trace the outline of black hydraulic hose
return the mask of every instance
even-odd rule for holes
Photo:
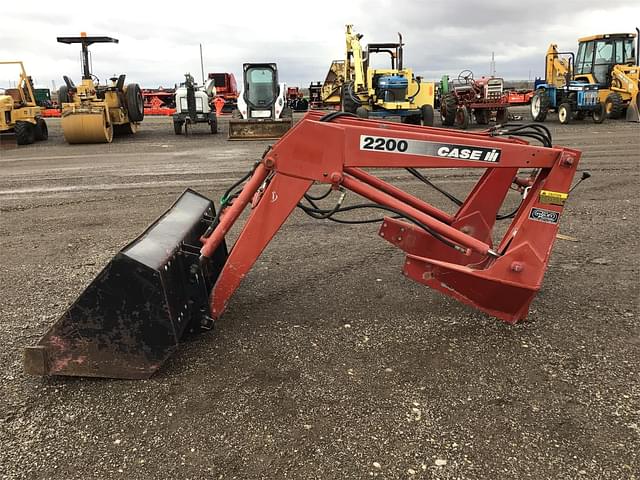
[[[431,182],[431,181],[415,168],[406,168],[406,170],[419,180],[424,183],[431,187],[445,196],[454,203],[460,207],[464,202],[456,197],[452,194],[444,189],[438,186]]]
[[[333,189],[333,187],[329,187],[329,189],[323,194],[319,196],[312,196],[311,194],[307,193],[305,194],[305,198],[318,201],[318,200],[322,200],[327,197],[332,193]]]

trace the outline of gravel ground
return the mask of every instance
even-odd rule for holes
[[[402,253],[377,237],[375,225],[344,226],[316,221],[296,211],[265,252],[234,296],[216,330],[187,340],[156,376],[146,381],[123,381],[27,377],[22,371],[22,350],[39,338],[110,258],[190,186],[216,199],[265,150],[266,142],[227,142],[224,136],[175,137],[168,118],[149,118],[139,135],[107,145],[71,146],[64,144],[58,120],[50,120],[50,141],[0,153],[0,288],[0,478],[5,479],[280,479],[409,478],[440,479],[640,479],[640,343],[639,312],[640,138],[638,125],[613,120],[600,125],[584,121],[563,126],[550,119],[555,143],[584,150],[581,167],[594,175],[573,192],[561,222],[561,233],[575,239],[557,241],[543,287],[526,321],[511,327],[402,277]],[[475,175],[444,170],[431,176],[441,185],[461,195],[471,188]],[[382,177],[443,207],[442,199],[403,173],[388,171]]]

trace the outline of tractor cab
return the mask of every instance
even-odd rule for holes
[[[614,65],[634,65],[636,61],[636,54],[635,33],[616,33],[596,35],[579,39],[578,53],[575,62],[575,79],[584,81],[588,83],[598,83],[602,89],[611,87],[612,79],[611,73]]]

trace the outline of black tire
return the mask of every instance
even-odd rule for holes
[[[505,109],[501,109],[497,110],[496,115],[496,123],[502,125],[502,124],[506,124],[508,121],[508,108],[503,108]]]
[[[456,118],[457,102],[455,95],[450,93],[443,96],[441,100],[440,114],[442,123],[445,126],[453,126]]]
[[[485,109],[479,109],[474,111],[475,120],[478,125],[485,125],[489,124],[490,115],[490,111]]]
[[[36,131],[35,125],[29,122],[21,121],[16,122],[14,129],[16,137],[16,141],[18,145],[27,145],[35,143],[36,134],[35,129]]]
[[[126,88],[125,99],[129,120],[133,122],[141,122],[144,118],[144,102],[139,84],[129,84]]]
[[[544,122],[548,113],[550,105],[550,100],[548,94],[543,90],[537,90],[531,99],[530,106],[530,112],[533,120],[537,122]]]
[[[420,117],[422,121],[422,125],[425,126],[432,127],[434,124],[434,119],[435,115],[434,113],[434,109],[432,105],[425,104],[420,107],[421,113]]]
[[[182,133],[182,129],[183,123],[179,121],[175,121],[173,122],[174,126],[174,133],[177,135],[181,135]]]
[[[238,109],[234,109],[232,112],[231,118],[234,119],[242,119],[242,116],[239,110]]]
[[[623,113],[624,109],[624,103],[620,94],[616,92],[612,92],[606,98],[604,107],[607,117],[611,119],[617,119],[621,117]]]
[[[58,104],[60,109],[62,108],[62,104],[65,103],[71,103],[71,98],[69,94],[68,88],[65,84],[65,86],[61,86],[58,91]]]
[[[36,118],[35,132],[35,141],[43,141],[48,139],[48,128],[46,123],[44,119],[40,117]]]
[[[558,108],[558,117],[561,124],[570,124],[572,117],[572,109],[570,103],[562,103]]]
[[[466,106],[462,105],[461,107],[457,109],[456,114],[456,118],[455,122],[457,126],[463,129],[467,129],[469,125],[470,119],[470,115],[469,110]]]
[[[217,134],[218,132],[218,128],[217,117],[214,112],[210,115],[209,122],[211,134]]]
[[[606,109],[605,107],[602,103],[598,103],[592,112],[592,118],[594,122],[595,123],[599,124],[604,122],[605,118],[607,118]]]
[[[355,114],[357,109],[359,105],[356,103],[352,97],[352,91],[351,93],[352,83],[344,83],[341,88],[341,110],[344,112],[353,113]]]
[[[368,119],[369,117],[369,112],[365,107],[361,106],[360,106],[356,108],[355,114],[360,118],[364,119]]]

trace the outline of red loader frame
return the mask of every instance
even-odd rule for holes
[[[580,152],[569,148],[533,146],[519,139],[495,136],[488,132],[471,134],[450,130],[352,118],[340,116],[331,121],[321,121],[322,113],[310,112],[266,153],[236,199],[222,210],[219,223],[209,236],[202,238],[201,256],[211,257],[247,205],[252,202],[252,211],[225,263],[210,296],[211,317],[218,319],[224,311],[228,301],[259,256],[315,181],[345,189],[417,221],[413,223],[386,216],[378,235],[406,252],[404,275],[509,323],[525,318],[530,304],[540,287],[558,229],[560,216],[579,162]],[[456,213],[451,215],[368,173],[365,168],[477,168],[486,170]],[[502,240],[493,246],[492,231],[498,212],[512,183],[528,185],[527,192]],[[537,175],[524,183],[517,175],[519,169],[537,169]]]

